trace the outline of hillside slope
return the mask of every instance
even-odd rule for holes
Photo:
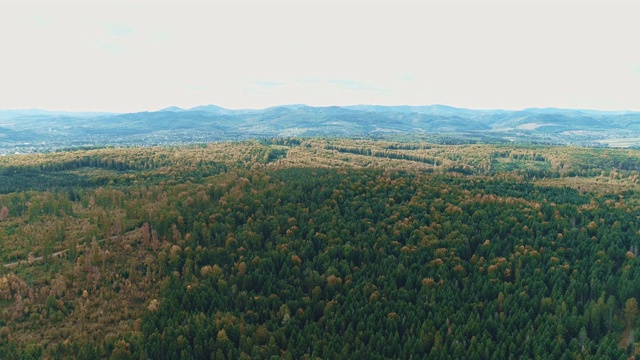
[[[637,264],[640,152],[624,150],[478,145],[451,146],[423,143],[283,138],[260,142],[224,143],[188,147],[107,149],[2,157],[0,163],[0,256],[4,264],[0,278],[0,357],[4,359],[45,358],[283,358],[441,358],[576,357],[621,358],[635,347],[625,335],[637,330],[640,268]]]

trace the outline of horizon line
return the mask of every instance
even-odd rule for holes
[[[345,105],[310,105],[303,103],[285,103],[264,107],[227,107],[210,103],[188,107],[183,107],[175,105],[166,106],[158,109],[152,110],[119,111],[107,110],[53,110],[45,108],[34,107],[28,108],[0,108],[0,112],[22,112],[37,111],[54,113],[89,114],[126,114],[150,112],[170,111],[170,109],[174,108],[181,111],[192,111],[200,107],[214,106],[224,110],[239,111],[260,111],[274,108],[283,107],[301,106],[313,108],[322,108],[337,107],[344,108],[362,106],[391,107],[407,107],[411,108],[428,107],[445,107],[462,110],[479,111],[511,111],[513,112],[531,110],[552,110],[575,111],[585,111],[609,113],[639,113],[640,110],[619,109],[609,110],[594,108],[586,108],[564,107],[548,106],[536,107],[536,106],[520,108],[483,108],[461,107],[444,104],[432,104],[414,105],[402,104],[392,105],[386,104],[364,103]]]

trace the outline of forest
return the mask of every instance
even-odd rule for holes
[[[503,359],[507,358],[626,359],[640,354],[636,333],[639,328],[640,270],[637,258],[640,241],[640,150],[501,144],[469,144],[451,145],[367,140],[280,138],[166,147],[97,148],[0,157],[0,359],[266,359],[368,358],[373,359]]]

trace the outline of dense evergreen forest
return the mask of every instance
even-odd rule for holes
[[[503,145],[458,145],[296,138],[164,148],[97,149],[0,157],[0,359],[76,358],[149,359],[380,358],[434,358],[502,359],[506,358],[623,359],[640,354],[637,341],[640,270],[636,259],[640,242],[640,151]]]

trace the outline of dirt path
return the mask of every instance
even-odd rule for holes
[[[29,264],[28,260],[19,260],[17,261],[3,264],[3,268],[13,268],[21,264]],[[67,253],[69,249],[64,249],[51,254],[50,257],[59,257]],[[39,262],[43,260],[44,256],[34,257],[32,262]],[[120,235],[121,236],[125,236],[131,234],[137,230],[133,230]],[[115,235],[110,238],[113,242],[119,235]],[[103,242],[107,239],[98,240],[98,243]]]
[[[5,263],[2,265],[6,268],[12,268],[17,266],[20,264],[28,264],[28,260],[21,260],[9,263]],[[60,251],[52,253],[50,257],[58,257],[64,254],[69,250],[65,249]],[[42,256],[37,257],[33,258],[33,262],[38,262],[43,260],[45,258]]]

